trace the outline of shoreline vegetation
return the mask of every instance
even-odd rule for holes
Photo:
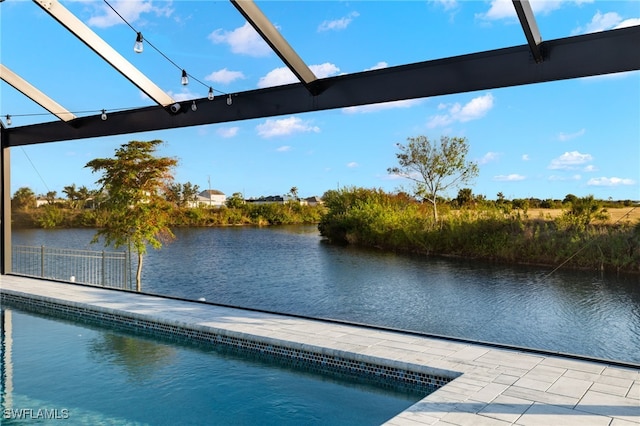
[[[537,217],[530,214],[527,200],[521,200],[517,203],[504,200],[493,201],[469,198],[465,202],[439,203],[439,219],[434,219],[430,205],[417,202],[405,193],[389,194],[376,189],[347,188],[342,190],[328,191],[323,198],[327,211],[319,224],[320,234],[334,243],[350,244],[422,255],[441,255],[509,264],[523,264],[630,273],[640,274],[640,206],[619,204],[626,212],[613,221],[608,210],[592,197],[572,198],[561,206],[560,214],[544,214],[546,209],[537,209]]]
[[[382,190],[353,187],[327,191],[323,197],[324,205],[310,206],[292,202],[283,204],[245,204],[217,209],[176,207],[171,216],[170,227],[259,226],[294,224],[317,224],[321,236],[335,244],[349,244],[409,254],[456,257],[508,264],[522,264],[640,274],[640,207],[631,203],[613,203],[606,207],[592,197],[573,198],[568,202],[556,202],[551,205],[529,207],[528,202],[493,201],[477,198],[461,202],[457,199],[440,203],[438,219],[434,219],[430,204],[421,203],[404,193],[386,193]],[[108,218],[108,213],[97,209],[80,209],[52,204],[37,208],[13,210],[12,226],[16,228],[100,228]]]

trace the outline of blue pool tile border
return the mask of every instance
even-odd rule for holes
[[[112,326],[124,331],[158,337],[165,339],[207,344],[240,351],[261,357],[267,357],[291,367],[310,369],[320,373],[331,373],[343,376],[361,378],[385,388],[427,395],[445,385],[460,375],[460,373],[430,369],[424,366],[402,363],[390,360],[366,356],[307,345],[303,348],[297,347],[303,345],[273,339],[193,324],[164,322],[148,316],[44,297],[40,297],[2,290],[0,294],[0,302],[9,304],[24,310],[45,314],[51,314],[74,320],[94,322],[100,325]]]

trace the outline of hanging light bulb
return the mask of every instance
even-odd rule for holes
[[[181,84],[184,85],[188,85],[189,82],[187,74],[185,70],[182,70]]]
[[[101,115],[101,119],[104,121],[108,120],[107,119],[106,109],[105,111],[103,108]]]
[[[195,101],[196,100],[192,101],[191,109],[192,111],[196,111],[197,110],[197,106]]]
[[[232,105],[233,101],[231,95],[229,94],[226,101],[227,105]]]
[[[134,52],[137,53],[142,53],[143,51],[143,37],[141,33],[142,32],[137,32],[136,43],[135,41],[134,48]]]
[[[210,101],[214,99],[214,93],[212,87],[209,88],[208,96],[207,96]]]
[[[11,116],[10,115],[6,115],[6,122],[7,126],[11,126],[12,124]]]

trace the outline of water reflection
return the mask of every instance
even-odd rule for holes
[[[176,356],[175,351],[172,347],[147,340],[137,337],[135,338],[113,333],[105,332],[96,336],[88,345],[88,350],[93,360],[99,363],[108,363],[122,368],[126,373],[130,381],[137,382],[151,379],[157,371],[161,370],[164,366],[171,363]]]

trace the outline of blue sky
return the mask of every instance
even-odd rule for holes
[[[12,148],[12,192],[26,185],[40,195],[74,183],[94,188],[97,177],[83,167],[92,158],[110,157],[118,146],[130,140],[166,140],[159,154],[179,158],[176,180],[219,189],[228,195],[242,191],[246,197],[285,194],[295,185],[301,196],[322,195],[326,190],[344,186],[410,190],[411,182],[387,174],[387,168],[396,166],[396,143],[405,143],[408,137],[423,135],[437,139],[442,135],[466,137],[470,145],[469,159],[479,163],[480,174],[469,187],[493,200],[500,191],[509,199],[529,197],[561,199],[568,195],[640,200],[640,71],[621,74],[444,96],[378,105],[112,137]],[[523,44],[527,43],[510,1],[441,1],[257,1],[258,5],[319,78]],[[147,45],[141,55],[132,52],[136,33],[100,1],[77,0],[61,2],[166,92],[178,100],[206,97],[209,84],[221,95],[293,82],[292,75],[228,1],[108,1],[116,10],[179,68]],[[29,0],[6,0],[0,4],[0,61],[67,109],[81,116],[151,105],[152,101]],[[640,24],[640,2],[636,1],[531,1],[543,40]],[[11,114],[13,127],[56,119],[2,81],[0,85],[0,120]],[[193,77],[188,86],[180,85],[180,67]],[[446,195],[456,197],[457,189]]]

